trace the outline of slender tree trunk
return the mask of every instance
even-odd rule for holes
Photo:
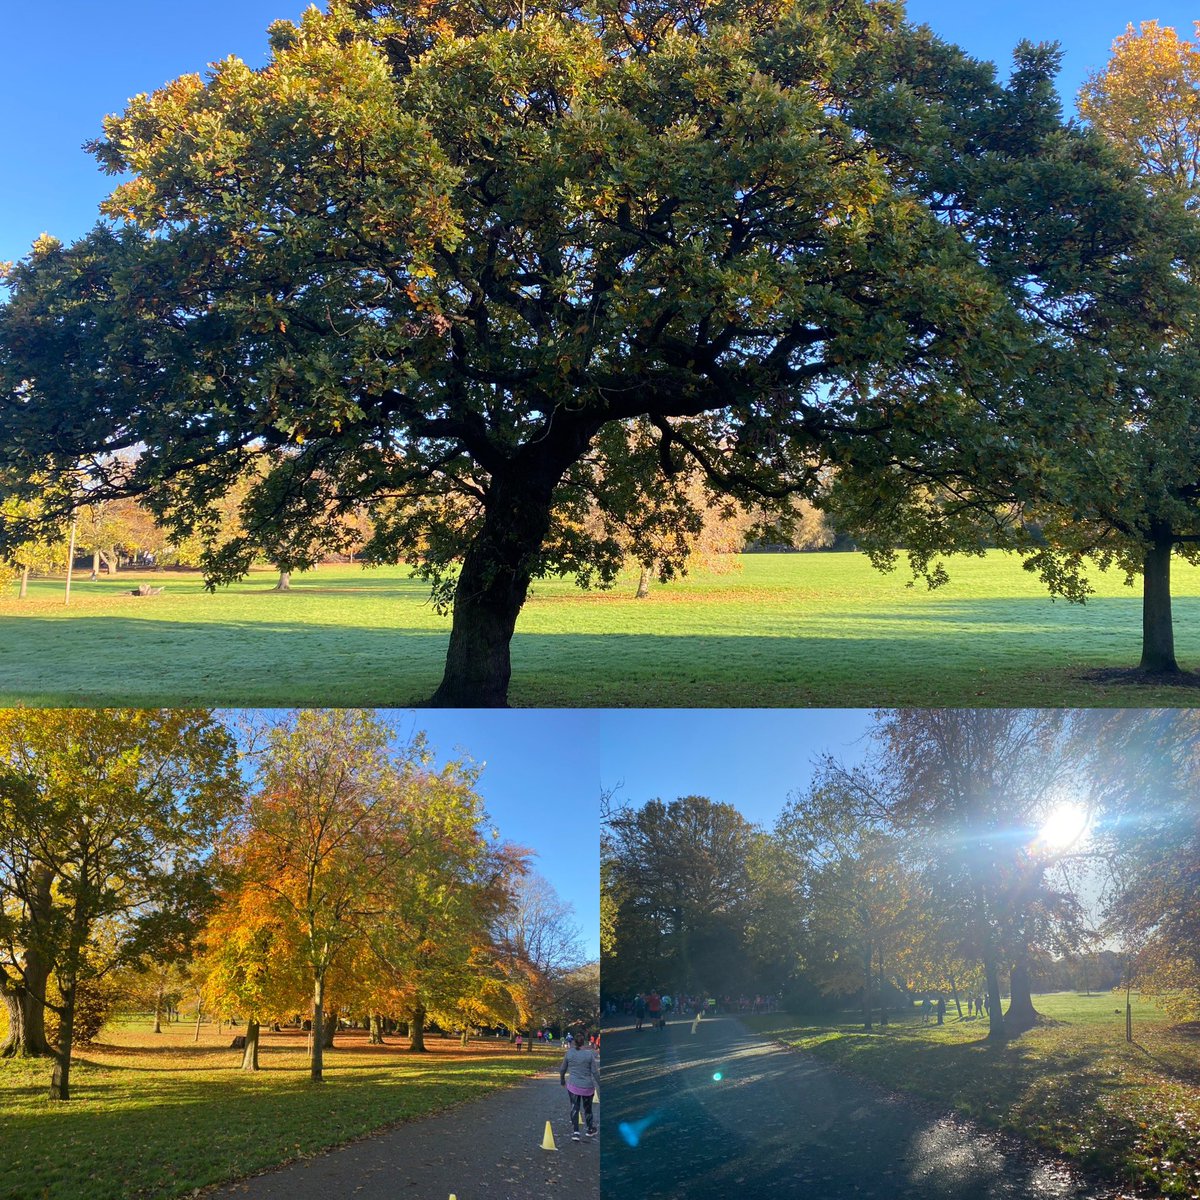
[[[198,1044],[200,1034],[202,1015],[202,1008],[201,1003],[198,999],[196,1010],[196,1021],[194,1037],[194,1042]]]
[[[27,565],[22,567],[18,599],[25,599],[27,596],[30,569]]]
[[[154,1017],[153,1029],[153,1033],[157,1034],[161,1034],[162,1030],[161,1021],[163,1002],[163,990],[161,987],[156,990]]]
[[[369,1021],[369,1044],[374,1045],[384,1045],[385,1043],[380,1014],[371,1014]]]
[[[279,578],[272,590],[282,592],[290,590],[290,581],[291,571],[279,570]]]
[[[883,1027],[888,1025],[888,1011],[885,996],[884,959],[883,949],[881,945],[878,956],[879,1006],[879,1025]]]
[[[1171,604],[1170,570],[1173,542],[1169,534],[1159,531],[1145,556],[1143,570],[1143,638],[1140,670],[1161,674],[1179,674],[1179,668],[1175,658]]]
[[[988,1041],[1001,1042],[1008,1040],[1001,1000],[998,969],[994,958],[988,957],[984,963],[989,1021]]]
[[[248,1019],[246,1028],[245,1045],[241,1067],[242,1071],[257,1071],[259,1067],[258,1059],[260,1026],[258,1021],[254,1019]]]
[[[954,1001],[958,1017],[960,1021],[963,1019],[961,1003],[954,974],[951,971],[948,976],[951,988],[953,1001]]]
[[[409,1025],[410,1043],[409,1052],[416,1053],[422,1053],[426,1051],[424,1039],[424,1027],[426,1012],[424,1006],[417,1006],[414,1010]]]
[[[73,944],[69,943],[66,955],[66,970],[60,978],[62,998],[59,1027],[59,1041],[52,1074],[49,1098],[54,1101],[68,1101],[70,1097],[70,1073],[75,1017],[75,1006],[82,938]],[[77,912],[72,933],[77,936],[80,932],[80,923]]]
[[[651,573],[649,567],[641,563],[640,568],[639,579],[635,595],[636,599],[647,599],[650,595],[650,591]]]
[[[70,994],[64,997],[64,1011],[60,1024],[60,1043],[55,1058],[49,1095],[50,1100],[65,1101],[70,1100],[70,1085],[69,1081],[73,1040],[74,1010],[74,988]]]
[[[870,1031],[872,1026],[871,987],[873,976],[874,946],[868,943],[863,956],[864,969],[863,976],[863,1026],[865,1031]]]
[[[1133,1042],[1132,1014],[1131,999],[1131,984],[1126,989],[1125,1018],[1125,1038],[1128,1044]]]
[[[323,1033],[324,1013],[324,996],[325,984],[323,975],[315,977],[313,987],[311,1054],[311,1063],[310,1076],[313,1081],[321,1081],[323,1077],[323,1061],[324,1039]]]
[[[1010,976],[1010,1001],[1008,1010],[1005,1015],[1006,1027],[1010,1033],[1019,1033],[1031,1028],[1036,1024],[1038,1016],[1032,1001],[1031,988],[1027,958],[1023,953],[1014,964]]]
[[[93,561],[91,575],[92,580],[96,580],[99,578],[100,558],[99,550],[94,550],[92,555]]]

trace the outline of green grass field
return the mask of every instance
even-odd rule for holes
[[[427,1037],[430,1054],[407,1055],[405,1038],[383,1048],[367,1046],[365,1033],[341,1033],[338,1047],[326,1053],[325,1081],[317,1086],[308,1081],[304,1034],[264,1034],[258,1074],[239,1071],[241,1052],[229,1049],[231,1034],[206,1026],[197,1045],[187,1021],[153,1036],[148,1018],[104,1030],[99,1044],[80,1050],[72,1068],[72,1101],[55,1104],[46,1099],[50,1065],[44,1061],[0,1061],[0,1196],[7,1200],[134,1200],[190,1194],[194,1189],[235,1179],[290,1160],[303,1158],[391,1124],[423,1116],[515,1081],[545,1065],[548,1055],[517,1054],[486,1042],[462,1050],[455,1041]]]
[[[890,1025],[867,1034],[851,1013],[841,1022],[808,1022],[784,1015],[746,1018],[747,1025],[774,1038],[802,1048],[889,1087],[919,1094],[999,1129],[1019,1135],[1071,1158],[1098,1176],[1137,1186],[1149,1194],[1191,1198],[1200,1195],[1200,1030],[1174,1027],[1149,1001],[1134,1002],[1134,1044],[1124,1041],[1124,994],[1083,995],[1060,993],[1034,997],[1037,1009],[1050,1020],[1000,1048],[986,1044],[987,1018],[958,1020],[952,1005],[943,1026],[921,1023],[915,1012],[893,1017]]]
[[[512,705],[583,707],[827,707],[893,705],[1191,705],[1200,696],[1194,688],[1099,684],[1079,677],[1089,668],[1136,665],[1140,650],[1140,594],[1114,575],[1097,578],[1098,595],[1082,607],[1052,602],[1016,559],[995,553],[950,562],[952,583],[938,591],[906,586],[906,574],[880,575],[858,554],[746,555],[734,574],[697,576],[655,590],[651,600],[635,601],[631,578],[612,592],[584,593],[567,580],[540,582],[520,618],[513,648]],[[63,608],[61,581],[35,581],[25,602],[11,594],[0,600],[0,703],[419,706],[439,680],[450,623],[430,609],[426,587],[401,568],[370,570],[328,566],[295,579],[292,593],[273,594],[274,574],[264,571],[210,596],[194,574],[130,575],[75,582],[71,608]],[[1200,569],[1175,564],[1177,649],[1183,666],[1200,668]],[[135,599],[127,590],[144,579],[167,587],[159,598]]]

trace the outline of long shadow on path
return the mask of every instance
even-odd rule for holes
[[[848,1075],[818,1059],[754,1037],[732,1016],[702,1021],[693,1034],[691,1022],[680,1020],[665,1031],[610,1031],[605,1037],[605,1116],[608,1132],[602,1166],[603,1200],[800,1198],[875,1200],[1094,1200],[1107,1194],[1078,1177],[1060,1161],[985,1131],[967,1121],[941,1113],[913,1097],[898,1095]],[[619,1123],[625,1136],[612,1137]]]
[[[599,1200],[599,1145],[587,1142],[572,1143],[567,1119],[568,1101],[556,1075],[543,1074],[434,1116],[405,1124],[318,1156],[206,1194],[211,1197],[304,1200],[332,1200],[353,1196],[355,1200],[444,1200],[452,1193],[462,1200]],[[558,1149],[551,1153],[540,1148],[546,1120],[551,1121]]]

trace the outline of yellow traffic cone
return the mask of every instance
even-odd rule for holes
[[[551,1126],[551,1122],[547,1120],[545,1126],[545,1130],[543,1140],[540,1147],[544,1150],[553,1151],[557,1149],[554,1140]]]

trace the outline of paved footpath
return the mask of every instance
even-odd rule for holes
[[[416,1120],[317,1156],[204,1194],[208,1197],[321,1200],[446,1200],[451,1193],[459,1200],[599,1200],[599,1139],[571,1142],[566,1094],[555,1073],[536,1076],[433,1116]],[[551,1153],[540,1148],[546,1120],[550,1120],[558,1150]]]
[[[1082,1179],[1063,1162],[923,1103],[855,1078],[814,1057],[753,1036],[732,1016],[704,1019],[693,1035],[691,1022],[681,1018],[665,1031],[608,1030],[604,1036],[606,1138],[602,1170],[604,1200],[950,1200],[1096,1200],[1109,1194]]]

